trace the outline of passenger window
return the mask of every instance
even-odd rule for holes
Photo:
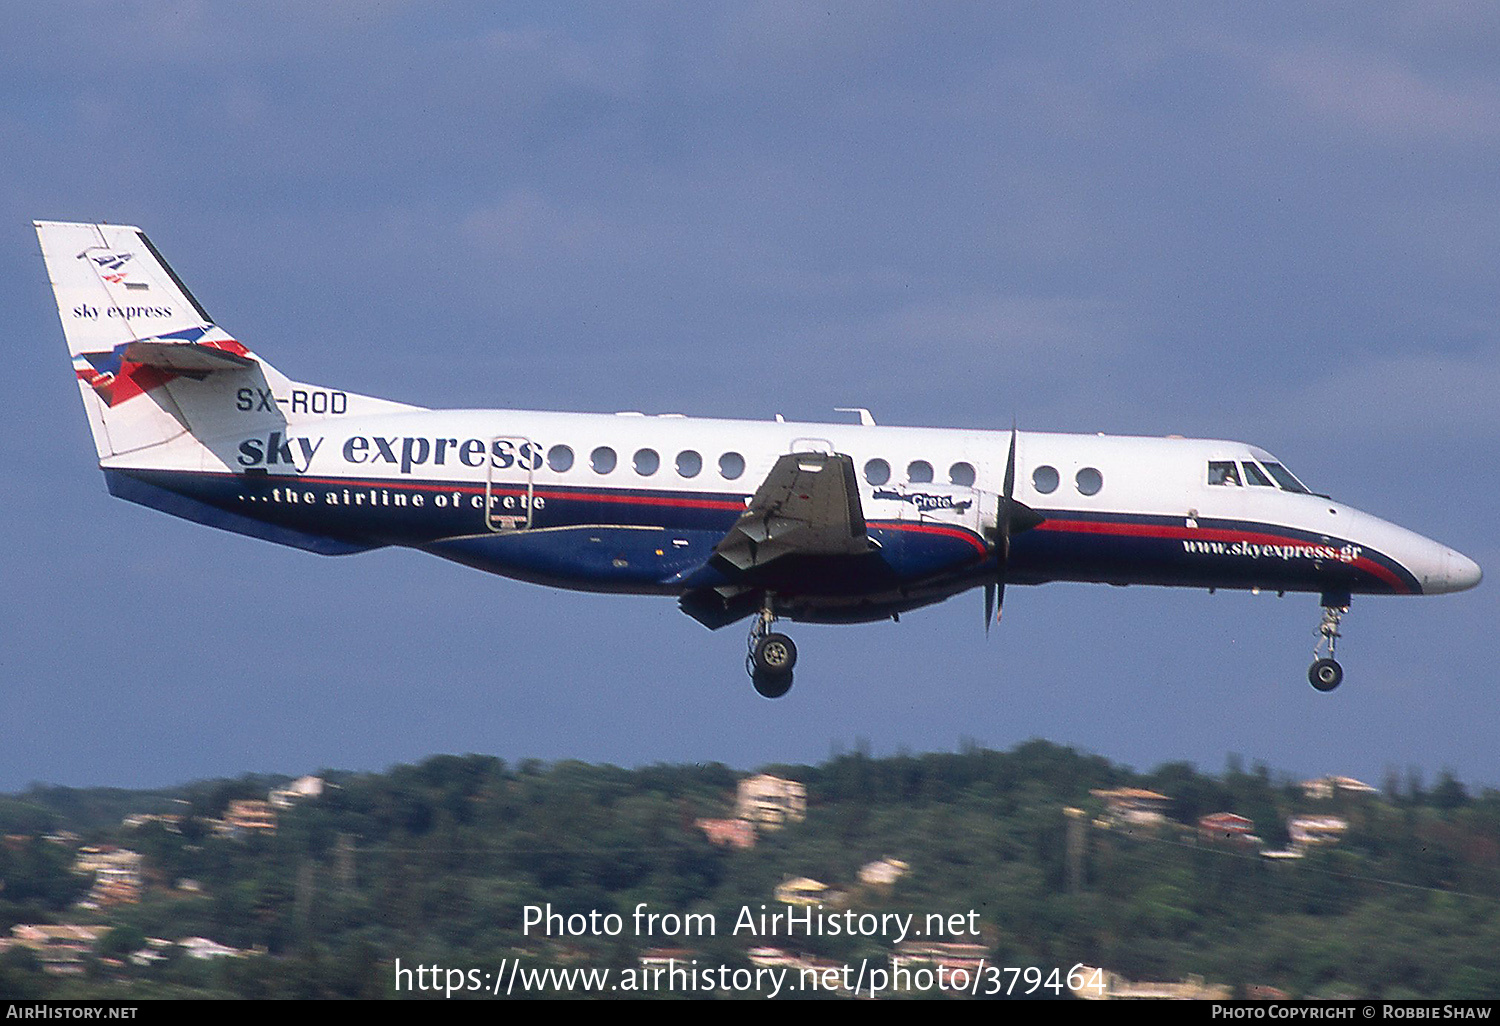
[[[864,465],[864,472],[867,482],[874,486],[880,486],[889,482],[892,470],[886,460],[878,458],[872,458]]]
[[[929,483],[933,482],[934,472],[931,464],[923,460],[917,460],[910,463],[907,469],[907,480],[912,483]]]
[[[1103,481],[1102,474],[1096,469],[1087,467],[1080,470],[1074,479],[1079,492],[1087,497],[1097,494],[1102,488]]]
[[[691,450],[686,450],[679,453],[676,459],[676,468],[679,475],[688,478],[696,477],[702,470],[702,459],[700,454]]]
[[[618,457],[612,448],[601,446],[592,451],[591,458],[591,464],[593,471],[601,475],[610,473],[615,469]]]
[[[1060,479],[1058,471],[1053,467],[1044,465],[1037,468],[1033,474],[1033,485],[1040,494],[1049,494],[1055,491],[1059,485]]]
[[[1208,483],[1213,486],[1240,485],[1239,475],[1234,462],[1230,461],[1211,461],[1209,464]]]
[[[656,473],[660,465],[660,459],[658,453],[651,449],[643,448],[634,453],[633,464],[636,473],[642,476],[650,476]]]
[[[719,460],[719,466],[721,474],[726,480],[733,480],[738,478],[745,472],[745,461],[742,455],[735,452],[729,452],[722,455]]]
[[[1243,465],[1247,485],[1266,487],[1274,487],[1273,483],[1255,462],[1245,461]]]
[[[965,462],[957,462],[950,467],[949,476],[951,484],[967,487],[972,486],[976,480],[976,472],[972,465]]]
[[[555,445],[548,452],[547,460],[549,468],[555,472],[560,473],[567,472],[574,464],[574,452],[566,445]]]

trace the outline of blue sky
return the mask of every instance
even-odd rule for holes
[[[1058,585],[1012,591],[1003,627],[986,639],[977,592],[888,625],[793,628],[802,653],[796,688],[781,702],[759,700],[742,674],[743,630],[705,631],[665,600],[552,593],[400,550],[326,559],[199,527],[107,497],[95,462],[30,220],[97,219],[142,225],[220,324],[295,378],[422,404],[829,419],[835,406],[868,405],[882,423],[1231,437],[1268,447],[1316,489],[1457,547],[1495,574],[1500,421],[1500,9],[1459,1],[1377,5],[695,4],[58,3],[8,10],[0,65],[0,298],[16,363],[0,414],[7,473],[0,648],[0,790],[38,781],[139,786],[255,771],[376,768],[442,751],[623,763],[816,761],[863,742],[878,754],[1050,738],[1144,768],[1175,759],[1218,770],[1229,752],[1296,774],[1455,770],[1467,783],[1497,786],[1495,581],[1455,597],[1356,600],[1341,648],[1346,685],[1319,696],[1304,681],[1319,614],[1315,598]]]

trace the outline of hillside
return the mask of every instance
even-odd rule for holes
[[[1039,740],[1005,753],[980,749],[875,759],[857,751],[816,766],[765,767],[790,797],[765,798],[759,813],[735,805],[744,774],[721,765],[618,767],[445,755],[378,774],[323,772],[315,785],[262,776],[147,792],[40,787],[0,799],[0,994],[10,997],[159,996],[392,996],[399,964],[489,973],[506,966],[627,969],[690,962],[752,972],[758,967],[916,966],[992,974],[999,967],[1036,968],[1041,997],[1067,992],[1046,976],[1082,964],[1134,981],[1202,980],[1240,995],[1267,987],[1292,995],[1492,997],[1500,993],[1500,792],[1473,794],[1447,775],[1429,790],[1413,773],[1375,788],[1276,779],[1264,766],[1209,775],[1177,763],[1143,774]],[[901,923],[946,923],[947,935],[919,940]],[[432,996],[423,979],[407,974],[402,991]],[[86,928],[76,936],[27,929],[60,924]]]

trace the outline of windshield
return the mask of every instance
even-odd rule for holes
[[[1255,462],[1246,460],[1244,464],[1245,475],[1247,484],[1255,486],[1268,487],[1274,487],[1273,482]]]
[[[1262,465],[1275,479],[1284,490],[1306,494],[1310,494],[1309,490],[1281,464],[1276,462],[1264,461]]]

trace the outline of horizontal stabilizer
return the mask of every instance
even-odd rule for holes
[[[134,363],[189,375],[199,375],[218,370],[240,369],[255,366],[256,360],[209,344],[154,341],[135,341],[124,347],[124,359]]]

